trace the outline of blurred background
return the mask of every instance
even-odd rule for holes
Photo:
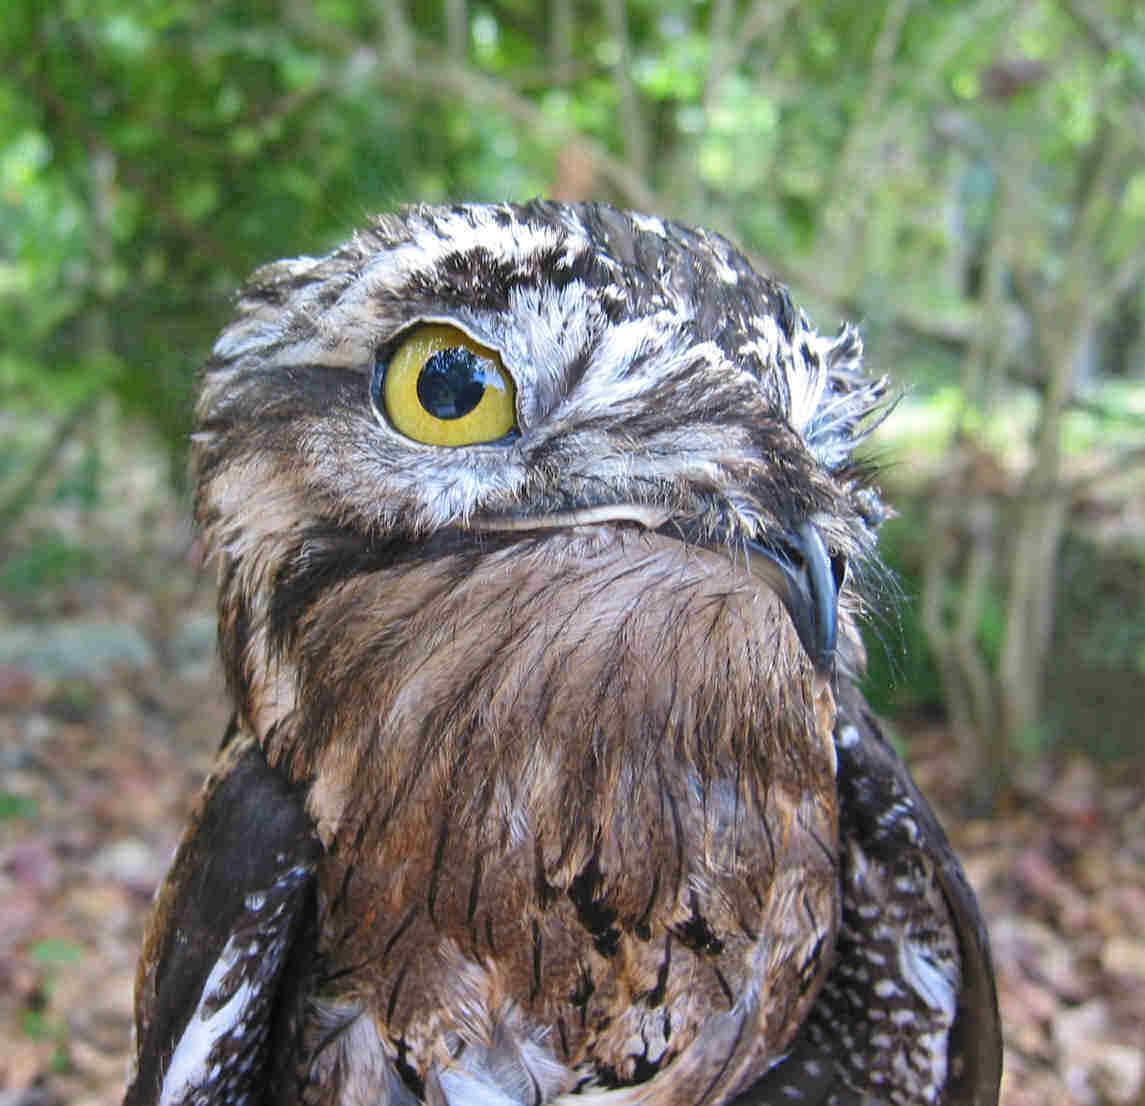
[[[7,0],[0,29],[0,1067],[1,1106],[117,1102],[129,1044],[132,973],[144,914],[228,715],[214,660],[213,585],[188,522],[185,456],[194,378],[245,274],[264,260],[330,249],[370,214],[410,201],[596,199],[718,229],[789,286],[823,330],[850,318],[862,327],[872,371],[892,375],[902,400],[869,449],[898,516],[885,526],[884,547],[902,594],[869,620],[870,695],[939,808],[991,919],[1007,1038],[1005,1103],[1145,1103],[1145,165],[1145,10],[1134,0],[503,0],[265,0]]]

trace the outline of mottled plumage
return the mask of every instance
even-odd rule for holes
[[[723,238],[600,205],[419,208],[379,219],[329,257],[281,262],[256,272],[203,374],[195,446],[198,521],[219,568],[220,647],[236,718],[160,898],[141,962],[137,995],[138,1055],[127,1103],[297,1103],[348,1106],[498,1106],[750,1103],[994,1103],[999,1070],[997,1016],[988,953],[976,905],[937,823],[852,686],[864,662],[854,618],[877,570],[875,539],[885,510],[852,451],[882,415],[886,384],[861,373],[858,335],[818,336],[778,284],[756,274]],[[457,342],[417,376],[418,417],[451,433],[493,392],[512,431],[458,445],[428,444],[396,429],[388,372],[427,323]]]

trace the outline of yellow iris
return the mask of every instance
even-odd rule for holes
[[[380,394],[386,416],[400,433],[420,443],[442,446],[458,446],[495,441],[505,436],[516,427],[516,400],[514,383],[504,368],[498,353],[478,343],[457,328],[442,324],[425,324],[412,331],[394,352],[385,367]]]

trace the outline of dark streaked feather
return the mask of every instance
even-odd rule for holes
[[[997,1101],[1001,1070],[1001,1032],[987,936],[976,899],[936,817],[856,689],[842,694],[837,732],[842,856],[843,918],[836,960],[805,1027],[786,1058],[737,1101],[737,1106],[930,1106],[993,1106]],[[957,949],[952,981],[957,1008],[938,1013],[902,971],[908,939],[929,956],[932,970]],[[936,1069],[944,1078],[928,1088],[922,1073]],[[855,879],[856,860],[869,867],[867,877]]]
[[[313,908],[312,872],[320,850],[297,792],[269,767],[254,739],[231,729],[170,869],[148,931],[136,993],[137,1059],[125,1106],[146,1106],[160,1102],[220,1106],[261,1101],[267,1041],[282,971],[299,927]]]

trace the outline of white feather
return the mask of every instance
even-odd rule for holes
[[[165,1075],[159,1097],[159,1106],[179,1106],[195,1088],[210,1081],[212,1077],[208,1062],[216,1044],[231,1036],[240,1036],[255,989],[250,981],[242,982],[227,1001],[211,1013],[206,1012],[214,1003],[224,978],[235,966],[241,953],[233,935],[228,941],[206,980],[197,1006],[175,1048]]]

